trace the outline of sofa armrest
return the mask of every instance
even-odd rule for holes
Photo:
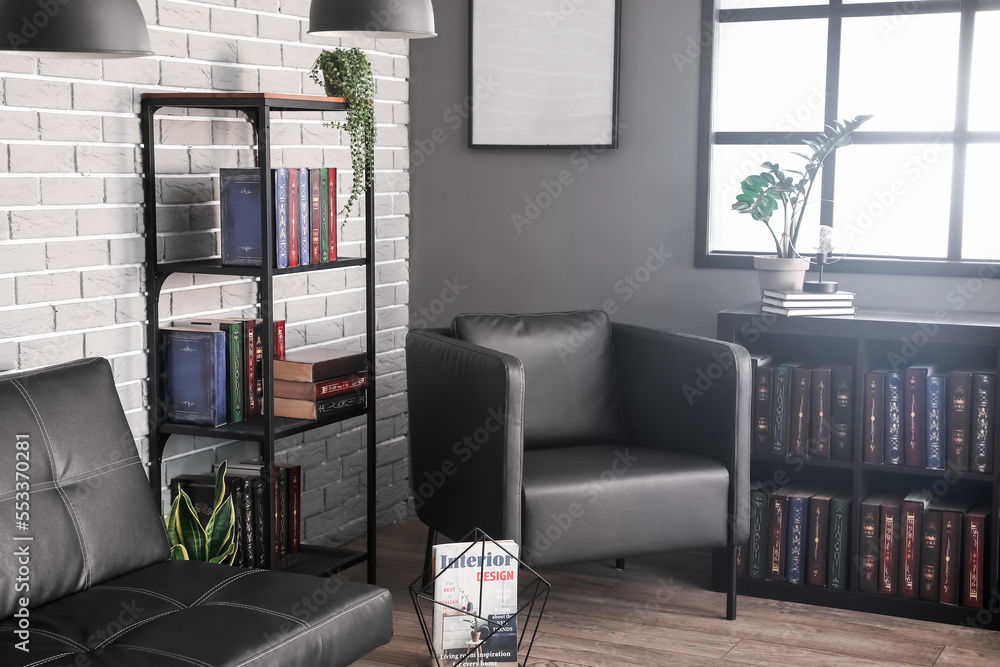
[[[464,342],[436,332],[418,330],[407,333],[406,346],[410,440],[410,480],[418,516],[424,523],[451,538],[460,538],[477,526],[495,539],[520,539],[521,483],[523,439],[522,424],[524,401],[523,370],[520,361],[513,356]]]
[[[630,441],[638,445],[707,456],[723,462],[730,472],[730,503],[737,541],[745,539],[748,527],[749,481],[749,459],[751,424],[752,379],[749,353],[742,346],[697,336],[663,332],[629,325],[613,324],[613,341],[616,359],[616,369]]]

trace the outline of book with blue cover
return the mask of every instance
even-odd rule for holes
[[[299,265],[310,265],[311,243],[310,218],[311,207],[310,193],[309,170],[301,167],[298,171],[299,180],[298,185],[298,193],[299,197],[298,206],[299,219],[298,224],[299,256]]]
[[[220,224],[222,263],[226,265],[247,266],[261,266],[263,252],[261,210],[261,178],[260,171],[256,169],[234,169],[222,168],[220,172]]]
[[[162,410],[168,422],[214,427],[227,423],[227,392],[226,335],[223,331],[177,327],[164,327],[160,329],[163,397]]]
[[[287,268],[289,264],[288,194],[288,168],[280,168],[275,170],[275,200],[276,206],[277,268]]]
[[[790,493],[788,497],[788,528],[786,563],[786,582],[793,584],[802,584],[806,568],[805,562],[806,552],[806,540],[808,525],[807,521],[809,500],[813,493],[805,491]]]
[[[903,439],[904,435],[902,415],[903,411],[903,390],[904,378],[903,373],[895,371],[885,371],[885,428],[884,445],[885,449],[884,464],[903,465]]]
[[[947,378],[943,375],[929,375],[926,381],[926,449],[927,468],[944,469],[945,440],[947,432],[946,419]]]

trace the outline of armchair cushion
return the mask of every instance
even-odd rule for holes
[[[590,444],[619,444],[625,442],[625,431],[616,379],[610,321],[604,311],[578,311],[580,312],[525,315],[476,314],[460,315],[455,320],[456,338],[517,357],[523,367],[525,391],[523,427],[524,450]]]
[[[724,464],[708,457],[664,451],[660,449],[614,445],[589,445],[525,452],[523,468],[522,549],[527,563],[537,565],[608,559],[691,548],[720,547],[727,545],[727,525],[729,474]]]

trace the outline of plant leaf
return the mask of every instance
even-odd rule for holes
[[[225,475],[227,471],[227,461],[224,460],[217,469],[215,485],[215,493],[213,511],[213,516],[217,512],[223,501],[226,495]]]
[[[213,515],[206,530],[208,541],[206,552],[209,559],[226,551],[228,545],[232,543],[235,523],[235,513],[232,496],[229,496]]]
[[[191,560],[207,561],[206,549],[208,541],[206,532],[200,522],[189,497],[183,489],[178,489],[178,496],[180,500],[175,528],[178,539],[178,543],[184,545]]]
[[[183,544],[176,544],[171,547],[171,560],[189,560],[188,553]]]

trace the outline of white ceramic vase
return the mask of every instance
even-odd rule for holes
[[[808,260],[796,257],[788,258],[779,258],[770,254],[769,256],[754,256],[754,266],[757,271],[761,290],[767,289],[784,291],[793,290],[802,290],[805,274],[810,265]]]

